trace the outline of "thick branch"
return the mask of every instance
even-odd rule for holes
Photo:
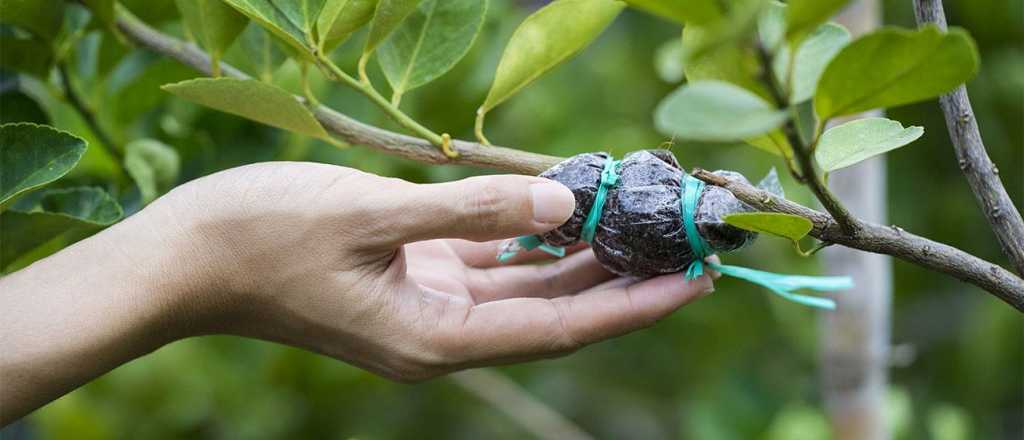
[[[965,86],[960,86],[951,93],[941,96],[939,100],[959,165],[996,236],[1003,252],[1015,267],[1018,274],[1024,276],[1024,220],[1006,191],[999,177],[997,168],[990,159],[983,142]],[[914,0],[915,15],[919,25],[935,24],[945,31],[947,25],[941,0]]]
[[[723,186],[749,205],[766,211],[785,212],[806,217],[814,223],[813,235],[821,240],[871,252],[893,255],[921,266],[948,274],[976,285],[994,294],[1019,310],[1024,311],[1024,281],[998,266],[979,259],[955,248],[907,233],[897,228],[889,228],[853,219],[865,234],[852,236],[843,233],[831,216],[773,196],[749,186],[726,181],[706,172],[696,175],[709,183]],[[358,122],[327,107],[319,106],[314,111],[317,118],[327,130],[353,144],[362,145],[398,156],[427,163],[474,165],[503,171],[527,174],[538,174],[563,158],[463,141],[453,141],[453,147],[460,153],[457,159],[449,159],[437,148],[424,140],[392,132]],[[151,50],[179,61],[207,74],[211,73],[209,56],[195,46],[161,33],[123,13],[118,19],[118,27],[128,39]],[[225,63],[221,63],[222,74],[239,78],[249,78],[244,73]]]
[[[848,236],[829,215],[774,196],[767,192],[741,182],[725,178],[697,168],[693,174],[705,182],[725,188],[746,204],[763,211],[786,213],[800,216],[812,220],[813,228],[810,234],[820,240],[870,252],[894,256],[917,265],[947,274],[985,289],[1017,309],[1024,312],[1024,281],[1006,269],[978,258],[956,248],[912,234],[895,226],[884,226],[856,219],[860,232],[854,237]]]

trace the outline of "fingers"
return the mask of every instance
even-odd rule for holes
[[[395,245],[436,238],[459,238],[476,241],[492,240],[545,232],[563,224],[571,215],[575,206],[574,196],[566,187],[556,182],[538,177],[500,175],[475,177],[453,182],[411,186],[408,191],[393,195],[397,201],[390,209],[399,213],[389,219],[388,233],[380,235],[379,239]]]
[[[549,357],[570,352],[585,345],[631,332],[651,325],[680,307],[700,297],[712,288],[711,280],[707,275],[688,282],[678,273],[659,277],[624,286],[599,288],[572,296],[564,296],[552,299],[532,298],[515,298],[479,304],[471,308],[459,332],[456,354],[471,365],[478,364],[499,363],[503,360],[518,360]]]
[[[550,264],[540,265],[517,265],[484,269],[470,268],[466,270],[466,284],[475,301],[480,303],[515,297],[533,297],[550,298],[582,291],[615,277],[601,266],[594,256],[592,251],[588,249],[569,256]]]

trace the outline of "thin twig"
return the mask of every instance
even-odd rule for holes
[[[875,253],[890,255],[921,266],[947,274],[980,287],[993,294],[1024,313],[1024,281],[1011,272],[995,264],[983,260],[956,248],[915,235],[900,228],[880,225],[855,219],[861,232],[855,238],[845,234],[830,215],[774,196],[767,192],[736,180],[731,180],[697,168],[692,175],[708,183],[725,188],[745,203],[759,210],[792,214],[809,219],[813,225],[811,235],[821,240]]]
[[[956,90],[939,98],[940,104],[959,165],[1001,246],[1002,251],[1015,267],[1018,274],[1024,276],[1024,220],[1005,189],[998,174],[998,170],[989,157],[981,137],[976,119],[965,86],[961,85]],[[941,0],[913,0],[916,19],[919,25],[934,24],[945,30],[947,25]]]
[[[753,187],[734,184],[704,174],[696,175],[709,183],[722,186],[750,205],[762,210],[788,213],[808,218],[816,226],[811,234],[820,239],[858,249],[895,256],[923,267],[942,272],[971,283],[999,297],[1024,312],[1024,281],[1006,270],[950,246],[919,237],[899,229],[891,228],[853,219],[863,231],[855,236],[845,235],[831,216],[757,190]],[[362,123],[325,106],[314,108],[314,115],[327,131],[354,145],[362,145],[386,153],[426,163],[471,165],[509,172],[536,175],[564,159],[563,158],[500,147],[483,145],[473,142],[452,140],[452,147],[460,153],[456,159],[448,158],[437,148],[425,140],[392,132]],[[127,39],[153,51],[177,60],[206,74],[210,73],[209,56],[195,46],[156,31],[140,21],[121,15],[116,22]],[[240,78],[249,78],[244,73],[226,63],[221,63],[224,75]],[[763,200],[773,200],[771,204],[762,203]]]
[[[73,84],[65,62],[63,61],[57,64],[63,95],[68,103],[79,115],[107,151],[120,161],[123,159],[123,151],[113,141],[111,137],[100,125],[93,110],[85,102],[76,91]]]

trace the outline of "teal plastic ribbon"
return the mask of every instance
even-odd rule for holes
[[[565,256],[565,248],[563,247],[549,245],[545,243],[536,235],[519,236],[516,239],[521,248],[528,251],[538,248],[547,253],[560,258]],[[508,261],[518,253],[515,251],[507,251],[500,254],[497,258],[498,261],[503,263]]]
[[[686,270],[686,280],[692,280],[703,275],[705,265],[720,273],[749,281],[767,288],[776,294],[791,301],[813,307],[831,310],[835,310],[835,303],[832,299],[796,294],[791,291],[799,289],[809,289],[817,291],[835,291],[853,288],[853,283],[851,277],[783,275],[736,266],[719,264],[703,261],[714,253],[700,235],[695,224],[695,217],[698,200],[706,184],[702,181],[684,173],[681,202],[681,213],[685,233],[696,258]]]
[[[620,161],[616,161],[613,157],[609,155],[602,170],[600,183],[595,198],[581,231],[581,239],[588,243],[592,242],[595,234],[597,225],[600,219],[607,196],[608,190],[618,182],[619,176],[617,172]],[[554,246],[546,244],[536,235],[518,236],[516,240],[521,248],[527,251],[538,248],[557,257],[562,257],[566,254],[564,247]],[[517,251],[506,251],[498,255],[497,260],[502,263],[506,262],[516,255]]]
[[[596,227],[600,220],[607,195],[609,189],[613,187],[618,182],[619,176],[617,171],[620,161],[615,160],[610,154],[606,160],[603,170],[601,174],[601,178],[595,198],[581,231],[581,239],[588,243],[592,243],[596,232]]]

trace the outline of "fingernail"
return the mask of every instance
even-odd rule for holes
[[[531,184],[530,189],[532,199],[533,213],[534,220],[541,223],[556,224],[564,223],[572,214],[575,207],[575,200],[573,194],[568,188],[561,184],[556,182],[543,182]]]
[[[715,291],[714,287],[713,286],[706,289],[701,293],[700,297],[704,297],[708,295],[709,295]]]

